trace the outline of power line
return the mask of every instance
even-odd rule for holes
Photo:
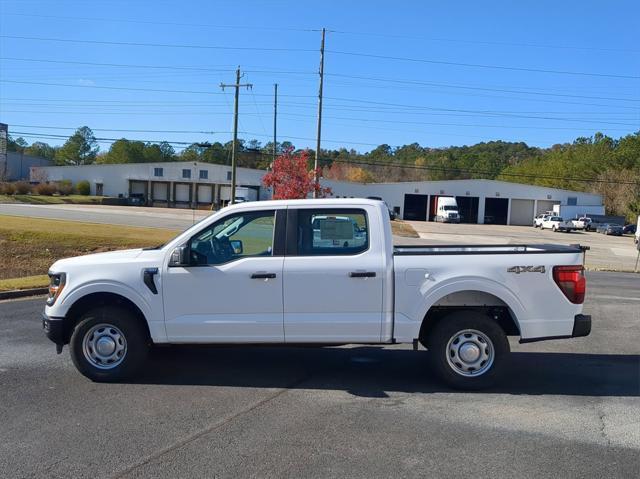
[[[640,50],[611,48],[592,47],[563,45],[541,44],[522,42],[507,42],[485,41],[476,39],[472,40],[432,37],[427,37],[407,35],[399,35],[374,32],[362,32],[354,31],[334,30],[333,33],[340,34],[350,35],[369,36],[385,38],[394,38],[415,40],[458,43],[475,45],[488,45],[499,46],[522,47],[560,49],[581,50],[610,52],[614,51],[634,53],[640,52]]]
[[[324,162],[334,162],[360,165],[411,169],[475,175],[484,175],[492,177],[500,176],[504,176],[533,179],[545,179],[591,183],[597,183],[640,186],[640,183],[629,181],[616,181],[594,178],[568,177],[556,176],[539,174],[509,173],[486,170],[464,168],[444,167],[435,166],[403,164],[387,162],[332,158],[323,157],[319,159]],[[27,137],[49,137],[57,139],[64,139],[69,137],[65,135],[45,134],[41,134],[30,132],[12,132]],[[198,142],[184,142],[166,141],[166,143],[180,145],[191,145]],[[114,142],[120,140],[115,138],[101,138],[96,138],[97,141],[106,142]],[[147,143],[160,143],[165,140],[146,140],[139,139],[130,141],[139,141]],[[270,152],[258,152],[257,154],[270,156]],[[288,137],[294,139],[299,137]]]
[[[374,54],[370,53],[332,50],[326,52],[340,55],[419,63],[436,64],[472,68],[491,69],[566,75],[628,79],[640,80],[640,76],[616,74],[546,69],[500,65],[481,64],[427,59]],[[95,40],[67,39],[46,37],[37,37],[10,35],[0,35],[0,38],[69,43],[115,45],[113,46],[131,46],[192,49],[203,49],[249,51],[290,52],[313,52],[313,49],[274,47],[250,47],[188,44],[171,44],[136,42],[122,42]]]
[[[105,86],[97,85],[84,85],[78,84],[74,85],[57,83],[24,81],[0,79],[0,82],[18,84],[42,85],[47,86],[53,86],[79,88],[89,88],[113,90],[134,91],[159,92],[172,93],[204,94],[211,95],[225,95],[221,92],[201,91],[195,90],[179,90],[157,89],[126,87]],[[313,95],[298,95],[288,94],[282,96],[300,98],[313,98]],[[267,94],[257,94],[257,96],[270,96]]]
[[[222,50],[245,51],[291,52],[313,52],[311,49],[275,47],[250,47],[230,46],[208,45],[184,44],[170,44],[156,43],[134,42],[124,42],[93,40],[68,39],[45,37],[17,36],[16,35],[0,35],[0,38],[54,42],[69,43],[92,44],[110,45],[117,46],[130,46],[153,47],[169,48],[192,49],[205,49]]]
[[[203,67],[187,66],[135,64],[106,63],[82,61],[52,60],[48,59],[21,58],[14,57],[0,57],[0,60],[6,60],[24,62],[79,65],[112,67],[127,68],[152,69],[186,71],[195,71],[228,72],[236,71],[232,68],[223,68]],[[315,72],[290,70],[281,71],[281,70],[256,69],[254,70],[246,70],[247,72],[254,73],[292,74],[315,75]]]
[[[586,120],[574,119],[558,118],[542,116],[535,116],[493,112],[486,110],[453,109],[449,108],[430,107],[414,105],[398,104],[357,99],[332,97],[325,97],[329,99],[350,102],[359,102],[368,104],[388,106],[397,106],[405,108],[429,110],[430,111],[456,112],[467,113],[474,113],[489,116],[493,116],[515,118],[529,118],[546,120],[569,121],[582,122]]]
[[[318,29],[304,28],[280,27],[250,26],[196,23],[169,22],[147,21],[118,18],[75,17],[69,16],[42,15],[36,14],[11,13],[3,13],[3,15],[10,16],[16,16],[42,18],[58,19],[105,22],[112,22],[157,25],[176,26],[197,27],[231,29],[261,30],[268,31],[280,31],[303,32],[315,32],[319,31]]]
[[[584,128],[574,127],[547,127],[527,125],[498,125],[476,124],[445,123],[441,122],[421,122],[398,120],[386,120],[362,118],[328,116],[324,118],[342,120],[377,123],[406,124],[419,125],[442,126],[480,127],[505,128],[517,128],[537,130],[537,129],[546,130],[584,130]],[[629,126],[633,128],[640,128],[640,124],[613,123],[602,121],[591,120],[589,123],[595,123],[601,125],[605,124],[622,125]],[[312,118],[314,115],[309,115],[286,113],[282,113],[282,115],[292,117],[305,117]],[[612,130],[626,131],[629,129],[622,129],[606,128]]]
[[[426,59],[383,55],[366,53],[332,50],[327,50],[327,52],[340,55],[362,57],[388,60],[403,61],[421,63],[436,64],[474,68],[491,69],[543,73],[582,76],[615,78],[640,80],[640,76],[614,74],[583,72],[532,68],[522,67],[515,67],[500,65],[479,64]]]
[[[94,131],[124,132],[134,132],[157,133],[173,133],[206,134],[212,135],[216,134],[231,133],[229,132],[201,131],[197,130],[154,130],[132,129],[114,129],[94,128],[90,128]],[[52,126],[34,125],[12,124],[11,127],[30,128],[55,129],[60,130],[76,130],[78,127],[68,127]]]
[[[407,80],[384,78],[342,74],[330,73],[326,75],[337,77],[359,79],[399,84],[404,84],[426,86],[432,86],[459,89],[497,92],[521,94],[549,96],[589,99],[606,100],[623,101],[640,102],[640,99],[612,97],[607,97],[567,94],[538,92],[529,90],[516,90],[469,86],[455,85],[443,83],[427,82],[412,80]]]

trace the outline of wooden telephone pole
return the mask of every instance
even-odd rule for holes
[[[240,84],[241,77],[240,67],[238,66],[236,73],[236,80],[235,84],[228,84],[220,83],[220,87],[224,92],[224,88],[231,87],[235,88],[234,117],[234,123],[231,168],[232,166],[231,193],[230,204],[235,203],[236,179],[236,147],[237,141],[238,119],[239,90],[241,86],[250,89],[253,85],[249,83],[244,84]]]
[[[324,62],[325,36],[326,31],[323,27],[322,32],[320,54],[320,60],[319,75],[320,79],[319,83],[318,104],[317,138],[314,165],[314,178],[316,185],[319,179],[318,176],[319,156],[320,158],[321,138],[322,110],[323,90]],[[317,199],[317,192],[314,188],[313,197]]]

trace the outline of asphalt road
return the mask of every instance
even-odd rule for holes
[[[210,214],[210,211],[170,208],[129,207],[94,205],[76,205],[66,204],[44,205],[22,204],[0,204],[0,215],[6,215],[78,221],[98,223],[150,227],[158,227],[170,229],[183,230],[202,218]]]
[[[59,357],[40,329],[39,315],[43,307],[43,298],[0,303],[0,477],[419,477],[637,477],[640,464],[640,276],[626,274],[591,273],[585,312],[594,316],[593,334],[587,338],[521,345],[514,343],[510,375],[500,387],[480,393],[460,393],[446,389],[433,378],[426,364],[424,351],[414,352],[407,346],[318,348],[215,347],[176,347],[156,350],[144,376],[129,384],[94,384],[75,372],[66,349]]]

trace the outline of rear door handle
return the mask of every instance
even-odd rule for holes
[[[377,273],[373,272],[367,272],[358,271],[354,272],[350,272],[348,277],[357,278],[364,278],[375,277]]]
[[[251,275],[252,280],[253,279],[271,279],[276,278],[276,273],[256,272]]]

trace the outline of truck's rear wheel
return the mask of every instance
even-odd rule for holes
[[[118,307],[104,306],[89,311],[82,315],[72,335],[70,342],[70,351],[72,360],[77,369],[85,376],[94,381],[101,382],[110,382],[120,380],[132,376],[144,362],[148,353],[149,343],[146,331],[136,316],[126,309]]]
[[[506,335],[500,326],[490,318],[479,313],[471,311],[463,311],[454,313],[443,318],[435,325],[426,342],[435,371],[442,380],[450,386],[459,389],[474,390],[489,387],[498,380],[504,369],[505,358],[509,351],[509,346]]]

